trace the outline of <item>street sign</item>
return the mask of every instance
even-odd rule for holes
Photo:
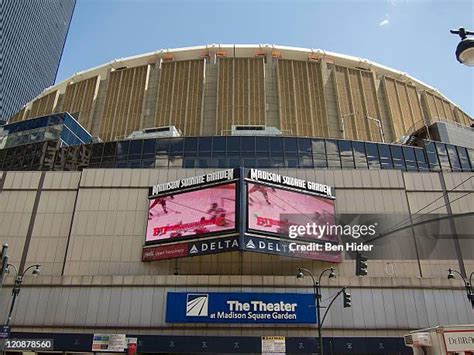
[[[10,335],[10,327],[8,326],[1,326],[0,329],[0,339],[8,339]]]

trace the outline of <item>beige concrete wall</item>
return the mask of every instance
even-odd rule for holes
[[[361,63],[354,65],[342,60],[333,60],[324,56],[290,55],[281,57],[270,52],[251,55],[252,49],[244,51],[224,51],[226,56],[216,58],[216,53],[212,51],[179,58],[172,55],[164,63],[159,55],[127,65],[118,62],[100,69],[92,75],[87,72],[79,74],[57,88],[49,89],[12,117],[12,122],[60,111],[80,112],[79,121],[94,135],[106,141],[125,136],[134,130],[159,126],[175,125],[186,135],[229,135],[231,124],[250,125],[266,125],[282,129],[284,135],[342,138],[342,120],[346,138],[375,141],[382,141],[377,123],[366,116],[382,121],[387,142],[397,141],[408,132],[412,133],[426,124],[441,120],[469,126],[472,121],[469,116],[437,92],[414,82],[404,75],[387,72],[379,68]]]
[[[323,263],[262,254],[236,252],[146,263],[141,262],[141,253],[146,226],[148,186],[187,176],[196,175],[205,170],[190,169],[150,170],[146,169],[92,169],[81,172],[45,172],[45,184],[41,192],[27,262],[45,264],[44,273],[48,275],[142,275],[203,274],[292,275],[296,267],[302,265],[316,271],[328,265]],[[337,213],[375,213],[408,215],[409,209],[414,213],[424,206],[431,204],[430,209],[437,208],[433,213],[442,213],[446,211],[438,173],[404,173],[393,170],[342,170],[280,169],[280,173],[334,186],[337,194],[336,209]],[[4,240],[11,244],[17,262],[23,251],[23,244],[31,215],[32,203],[36,195],[36,186],[39,173],[20,173],[8,172],[0,196],[2,200],[0,232]],[[371,260],[370,277],[420,277],[420,270],[416,260],[398,260],[394,256],[393,260]],[[473,187],[470,183],[459,186],[449,195],[454,213],[463,213],[474,210],[472,195]],[[423,277],[443,277],[448,267],[458,267],[453,254],[453,259],[435,262],[432,266],[427,260],[421,263]],[[463,181],[471,173],[444,173],[448,190]],[[350,260],[337,265],[340,276],[350,276],[354,274],[354,263]]]
[[[256,253],[237,252],[144,263],[141,259],[147,213],[147,189],[150,185],[205,172],[197,169],[173,169],[167,170],[131,169],[92,169],[81,172],[45,172],[42,189],[38,192],[41,172],[5,172],[0,175],[3,187],[0,191],[0,242],[9,242],[10,261],[16,265],[20,263],[36,196],[38,205],[25,265],[40,263],[43,269],[41,277],[27,276],[14,317],[14,328],[24,331],[88,331],[124,328],[127,332],[198,335],[251,335],[255,333],[292,336],[311,336],[314,329],[305,326],[259,327],[232,325],[209,326],[189,325],[177,327],[164,322],[165,293],[169,291],[312,292],[309,280],[296,281],[295,273],[296,267],[305,267],[317,272],[331,264]],[[363,278],[354,277],[354,262],[348,261],[335,265],[338,276],[335,280],[324,279],[324,298],[335,292],[337,287],[345,285],[351,288],[353,308],[345,310],[338,302],[327,321],[327,335],[368,336],[382,335],[395,336],[408,330],[444,323],[468,323],[474,320],[459,279],[446,280],[447,267],[459,268],[455,258],[448,260],[431,260],[421,262],[422,278],[416,261],[392,259],[369,261],[369,275]],[[280,169],[280,173],[336,186],[336,212],[407,214],[409,208],[413,213],[442,195],[439,173],[407,173],[385,170],[328,170]],[[454,213],[474,212],[472,173],[445,173],[444,178],[449,195]],[[0,298],[0,312],[7,309],[9,289],[14,279],[10,276]],[[464,263],[469,272],[474,265],[473,260],[467,258]],[[431,208],[444,207],[440,201]]]

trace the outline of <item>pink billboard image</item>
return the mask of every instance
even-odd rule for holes
[[[288,237],[288,225],[305,225],[308,223],[322,225],[326,224],[331,225],[335,223],[335,216],[334,201],[330,199],[320,197],[313,195],[276,188],[259,184],[248,183],[248,225],[249,229]],[[322,235],[311,237],[321,240],[337,240],[337,237],[333,237],[328,235]]]
[[[210,233],[221,232],[235,230],[236,192],[236,183],[230,183],[211,187],[203,188],[199,190],[181,193],[154,198],[149,201],[148,218],[148,222],[146,234],[146,242],[157,242],[166,241],[170,242],[188,237],[197,236]]]

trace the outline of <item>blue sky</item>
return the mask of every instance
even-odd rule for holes
[[[454,52],[459,38],[449,33],[449,29],[463,26],[474,31],[474,2],[467,0],[397,0],[307,1],[289,0],[219,1],[177,0],[173,1],[151,0],[78,0],[57,77],[57,83],[79,71],[96,66],[117,58],[135,55],[163,48],[174,48],[215,43],[259,44],[263,43],[322,49],[365,58],[407,73],[436,88],[472,116],[474,115],[474,69],[460,64],[455,60]]]

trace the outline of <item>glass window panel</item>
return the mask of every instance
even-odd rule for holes
[[[439,170],[440,168],[439,160],[437,154],[435,144],[432,142],[427,142],[429,141],[425,142],[425,150],[428,158],[428,162],[430,167],[430,170]]]
[[[378,148],[380,157],[381,168],[384,169],[393,169],[393,164],[390,149],[388,145],[382,144],[378,144]]]
[[[472,168],[474,168],[474,149],[466,149],[467,151],[470,162]]]
[[[356,168],[362,168],[367,169],[368,165],[367,164],[367,158],[365,150],[365,146],[364,142],[353,142],[353,149],[355,164]]]
[[[429,167],[425,153],[426,152],[422,149],[414,149],[418,170],[425,171],[429,170]]]
[[[241,162],[240,159],[233,158],[229,158],[231,159],[228,159],[229,167],[236,168],[234,167],[239,167],[241,166]]]
[[[326,147],[325,140],[321,139],[312,139],[312,148],[313,154],[317,154],[326,155]],[[333,142],[335,141],[330,141]]]
[[[298,138],[298,151],[300,154],[304,153],[311,154],[312,152],[312,143],[310,139],[306,138]]]
[[[285,160],[282,158],[275,157],[271,159],[270,160],[270,166],[273,167],[285,167]]]
[[[234,153],[239,152],[241,151],[241,147],[240,143],[241,143],[240,137],[227,137],[227,152]]]
[[[471,167],[469,163],[469,160],[466,148],[457,146],[457,150],[460,162],[461,167],[463,171],[471,171]]]
[[[259,152],[263,152],[268,154],[269,150],[269,137],[256,137],[256,151]]]
[[[92,152],[91,155],[93,158],[96,157],[101,157],[102,155],[102,154],[104,143],[96,143],[98,144],[93,144],[92,148]]]
[[[248,167],[250,168],[255,167],[257,166],[257,162],[256,159],[243,159],[243,165],[244,167]]]
[[[199,158],[198,160],[197,158],[197,166],[195,167],[200,168],[208,168],[209,166],[209,159],[203,159]]]
[[[198,151],[198,156],[200,157],[204,157],[206,158],[211,157],[211,151]]]
[[[285,166],[289,168],[297,168],[298,166],[298,159],[294,158],[296,159],[291,159],[285,158],[285,162],[286,162]]]
[[[283,155],[283,142],[281,138],[279,137],[270,137],[270,152],[272,157],[282,157]]]
[[[135,159],[137,160],[129,160],[127,166],[128,164],[128,168],[139,168],[141,164],[141,160],[139,159]]]
[[[299,167],[304,168],[313,168],[314,166],[313,162],[313,158],[310,154],[309,156],[300,156],[299,159]]]
[[[334,140],[327,140],[325,141],[326,145],[326,151],[328,155],[335,155],[333,154],[339,155],[339,152],[338,141]],[[313,145],[313,149],[314,151],[314,147]]]
[[[155,159],[143,159],[141,165],[142,168],[154,168]]]
[[[115,158],[113,157],[105,157],[102,159],[101,166],[103,168],[113,168],[115,165]]]
[[[241,141],[242,147],[242,151],[247,153],[244,155],[249,155],[249,153],[253,156],[255,152],[256,146],[255,137],[251,137],[245,136],[241,138],[243,140]]]
[[[213,151],[212,153],[212,157],[215,158],[225,158],[226,156],[226,152],[224,151]]]
[[[451,168],[448,155],[445,144],[436,142],[436,148],[442,171],[443,170],[449,171],[452,169]]]
[[[403,156],[402,147],[398,146],[391,145],[390,148],[392,156],[394,168],[397,169],[406,170],[405,162]]]
[[[116,160],[115,165],[116,168],[126,168],[127,166],[127,161],[125,160],[121,160],[123,161]]]
[[[197,159],[190,158],[186,158],[185,160],[184,158],[183,167],[186,168],[194,168],[195,166],[195,160]]]
[[[285,137],[284,140],[284,148],[285,152],[297,152],[297,139],[294,137]]]
[[[340,140],[338,143],[340,152],[341,160],[341,164],[342,168],[353,168],[355,167],[354,163],[354,159],[352,149],[352,145],[350,141]]]
[[[218,160],[219,159],[213,158],[208,158],[207,161],[208,159],[209,168],[217,168],[219,163]]]
[[[459,159],[456,148],[455,146],[446,144],[446,146],[448,154],[451,167],[452,170],[455,171],[460,171],[461,169],[461,167]]]
[[[132,140],[131,142],[130,140],[129,154],[132,155],[141,155],[142,150],[142,146],[143,140]]]
[[[270,160],[271,159],[257,159],[257,166],[260,168],[269,168],[271,167]]]
[[[199,152],[210,152],[212,147],[212,141],[211,137],[200,137],[199,139],[198,148]]]
[[[194,137],[187,137],[186,139],[185,137],[184,149],[185,153],[188,152],[197,152],[198,138]]]
[[[169,140],[170,142],[170,147],[169,147],[171,156],[172,155],[182,155],[183,153],[184,143],[184,139],[182,138],[173,138]]]
[[[213,137],[212,140],[212,144],[213,144],[212,148],[213,152],[225,152],[226,148],[226,137]]]
[[[169,153],[170,147],[170,143],[171,139],[165,139],[161,138],[156,140],[155,141],[155,147],[154,152],[158,155],[168,155]],[[144,145],[144,149],[145,151],[145,147]]]
[[[103,156],[109,157],[115,155],[116,147],[116,142],[106,142],[104,146]]]
[[[154,154],[155,152],[156,139],[145,139],[143,142],[143,154]]]
[[[117,155],[124,155],[128,154],[129,147],[130,143],[130,141],[126,140],[128,141],[120,141],[117,143],[116,150]]]
[[[227,168],[228,166],[228,160],[226,159],[217,159],[217,163],[219,168]]]

